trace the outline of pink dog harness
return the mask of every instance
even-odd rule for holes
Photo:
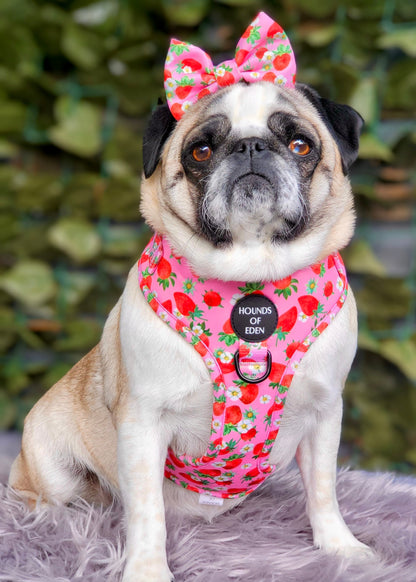
[[[165,238],[155,235],[148,244],[139,261],[139,283],[143,293],[150,306],[159,317],[196,349],[203,359],[211,375],[213,390],[213,407],[210,442],[204,455],[196,458],[169,449],[165,469],[165,477],[185,488],[219,498],[230,498],[248,495],[276,468],[269,461],[269,456],[278,432],[288,390],[302,358],[313,342],[325,329],[344,304],[348,287],[344,265],[338,253],[330,255],[321,263],[310,266],[281,280],[270,282],[226,282],[214,279],[204,280],[193,273],[185,258],[175,255]]]

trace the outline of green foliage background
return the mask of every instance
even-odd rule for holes
[[[163,63],[171,36],[194,42],[217,57],[232,53],[241,34],[259,10],[265,10],[285,27],[297,55],[298,80],[313,85],[322,95],[354,106],[367,121],[358,160],[351,174],[360,218],[356,237],[345,256],[360,308],[360,349],[347,387],[342,459],[369,468],[391,468],[410,472],[416,469],[416,431],[415,236],[414,205],[416,134],[415,110],[416,106],[416,3],[405,0],[321,0],[315,3],[308,0],[137,0],[63,0],[52,2],[37,0],[0,0],[0,351],[1,355],[0,428],[21,428],[24,416],[39,396],[98,341],[104,320],[122,290],[126,275],[150,233],[140,219],[138,210],[141,163],[141,136],[147,116],[162,94]]]

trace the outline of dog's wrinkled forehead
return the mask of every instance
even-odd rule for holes
[[[286,95],[286,91],[276,91],[275,87],[269,83],[260,83],[247,85],[241,83],[234,86],[229,90],[219,93],[209,104],[207,113],[223,114],[228,118],[233,132],[243,138],[261,133],[267,128],[269,119],[277,110],[289,114],[296,115],[296,110]]]

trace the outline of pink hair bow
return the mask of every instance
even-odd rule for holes
[[[296,68],[295,58],[289,41],[283,29],[264,12],[260,12],[244,33],[237,45],[235,58],[214,66],[209,55],[200,48],[188,43],[172,39],[165,65],[165,87],[168,105],[173,115],[178,121],[190,106],[205,95],[215,93],[219,88],[236,83],[241,80],[248,82],[267,81],[283,86],[291,87],[295,84]]]

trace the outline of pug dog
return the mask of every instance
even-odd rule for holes
[[[362,119],[352,108],[326,100],[304,84],[287,89],[262,81],[250,84],[241,81],[198,100],[178,122],[164,104],[153,112],[144,139],[141,211],[148,224],[170,245],[173,255],[182,258],[202,281],[280,281],[346,247],[354,231],[353,199],[347,172],[357,156]],[[198,491],[163,477],[168,449],[194,458],[205,454],[212,429],[214,392],[212,378],[202,356],[179,332],[156,315],[138,283],[138,267],[134,264],[121,297],[107,319],[100,342],[39,400],[26,419],[21,450],[10,473],[10,485],[34,506],[40,502],[67,504],[79,496],[98,502],[120,496],[126,513],[127,534],[124,582],[167,582],[173,579],[166,558],[165,508],[210,519],[242,502],[244,496],[231,496],[211,504],[201,503]],[[340,437],[343,387],[356,350],[357,326],[355,300],[350,288],[342,308],[303,356],[291,383],[277,436],[270,452],[270,464],[283,469],[296,457],[304,483],[314,546],[341,556],[368,556],[371,550],[353,536],[340,514],[335,493],[336,461]]]

